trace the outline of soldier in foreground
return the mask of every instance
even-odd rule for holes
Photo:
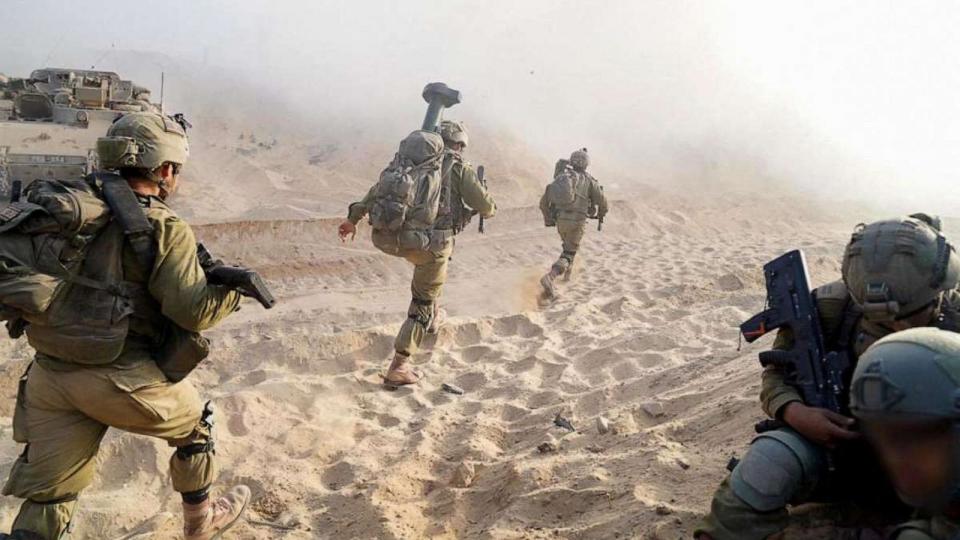
[[[960,394],[960,335],[931,328],[921,328],[896,333],[877,342],[862,357],[852,380],[850,400],[851,412],[859,420],[863,432],[876,449],[897,491],[904,502],[920,510],[927,518],[902,525],[889,537],[893,540],[951,540],[960,535],[960,408],[957,401]]]
[[[469,142],[465,127],[459,122],[443,121],[440,126],[440,135],[427,131],[414,132],[402,144],[395,162],[407,160],[409,164],[392,164],[361,201],[350,205],[347,219],[339,227],[340,240],[355,237],[357,224],[369,214],[371,218],[374,245],[386,253],[404,258],[415,266],[411,287],[412,297],[408,314],[395,340],[395,355],[384,378],[387,385],[405,385],[418,383],[420,377],[410,365],[410,357],[417,351],[426,333],[436,333],[444,322],[446,315],[439,302],[454,244],[454,238],[470,221],[473,215],[478,214],[485,218],[494,217],[496,204],[469,164],[461,157]],[[406,210],[406,218],[399,218],[403,223],[395,230],[390,230],[390,224],[398,219],[382,219],[392,205],[390,199],[394,189],[385,187],[391,169],[407,167],[423,186],[432,185],[425,199],[399,203],[410,208]],[[427,208],[431,197],[436,197],[439,201],[435,216]],[[437,173],[438,182],[428,181],[430,171]]]
[[[58,275],[46,266],[72,263],[80,255],[76,277],[65,277],[68,287],[47,306],[39,309],[4,289],[0,297],[12,336],[25,332],[37,354],[21,381],[14,416],[14,439],[26,445],[13,467],[2,493],[25,499],[8,539],[60,539],[66,532],[76,509],[78,496],[93,481],[99,444],[109,427],[165,440],[174,450],[169,463],[173,488],[182,495],[186,540],[216,539],[239,518],[252,494],[246,486],[238,486],[213,500],[209,492],[217,473],[212,436],[213,415],[191,383],[180,380],[208,354],[208,343],[200,334],[236,310],[241,296],[229,288],[209,284],[197,257],[197,244],[191,228],[164,203],[177,190],[180,170],[189,155],[185,128],[174,119],[152,113],[133,113],[120,118],[96,144],[102,166],[120,175],[93,175],[82,181],[32,183],[23,194],[26,203],[12,203],[2,213],[4,250],[42,234],[47,245],[62,250],[55,261],[45,261],[46,254],[38,254],[38,270]],[[65,212],[82,220],[64,229],[55,209],[76,200],[84,212]],[[45,292],[26,277],[18,284],[19,290],[41,298]],[[50,216],[35,212],[32,204],[46,207]]]
[[[554,181],[548,185],[539,203],[546,227],[556,227],[562,242],[562,253],[549,272],[542,277],[540,282],[547,297],[556,296],[555,279],[561,276],[570,277],[574,261],[586,229],[587,218],[598,218],[598,231],[602,226],[603,220],[608,210],[607,201],[600,183],[586,171],[589,164],[589,156],[585,148],[573,152],[569,160],[561,160],[556,167]]]
[[[693,535],[701,540],[761,540],[786,528],[789,522],[788,506],[808,502],[852,503],[889,521],[899,522],[908,510],[902,505],[879,464],[853,427],[854,419],[826,409],[806,405],[797,389],[787,383],[787,372],[771,364],[763,372],[761,398],[764,411],[780,426],[757,435],[745,456],[715,493],[710,512]],[[882,221],[856,228],[846,248],[842,266],[843,280],[817,288],[815,295],[826,350],[847,352],[853,363],[873,343],[890,333],[914,327],[932,326],[955,332],[960,328],[960,292],[956,290],[960,276],[960,259],[940,231],[939,220],[918,213],[912,217]],[[787,351],[793,347],[794,335],[786,328],[778,333],[773,349]]]

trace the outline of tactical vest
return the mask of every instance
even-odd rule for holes
[[[153,230],[129,185],[117,175],[92,175],[82,181],[36,181],[26,189],[23,199],[7,204],[0,212],[0,308],[13,338],[24,332],[31,346],[40,353],[66,362],[99,365],[113,363],[123,351],[129,329],[129,317],[136,312],[136,299],[146,296],[143,285],[124,281],[122,255],[126,239],[148,268],[152,267]]]

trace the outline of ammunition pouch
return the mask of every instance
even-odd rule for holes
[[[455,234],[454,230],[448,229],[434,229],[428,232],[429,242],[427,248],[428,251],[435,252],[439,252],[446,248],[448,242],[454,238]]]
[[[199,333],[186,330],[171,322],[167,326],[162,343],[155,356],[155,360],[159,368],[170,382],[176,383],[182,380],[202,362],[209,354],[210,350],[209,341]]]

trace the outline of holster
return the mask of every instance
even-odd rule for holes
[[[210,351],[209,340],[197,332],[188,331],[173,323],[169,323],[163,341],[156,355],[155,362],[170,382],[176,383],[184,379],[202,361],[208,356]]]

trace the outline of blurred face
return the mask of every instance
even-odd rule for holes
[[[925,507],[942,504],[950,494],[960,471],[956,470],[958,460],[956,434],[953,424],[948,421],[892,421],[888,422],[864,422],[864,431],[873,444],[890,475],[895,486],[904,502],[916,507]]]

